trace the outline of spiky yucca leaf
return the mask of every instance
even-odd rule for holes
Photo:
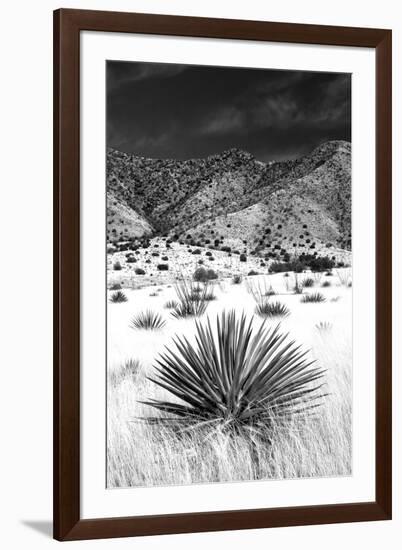
[[[202,425],[218,422],[229,428],[253,427],[258,430],[267,427],[274,421],[286,418],[318,405],[314,402],[320,397],[321,384],[315,384],[323,375],[324,371],[311,365],[315,362],[306,358],[307,353],[289,339],[288,334],[281,334],[279,324],[270,330],[264,321],[258,330],[254,329],[255,319],[247,320],[243,313],[239,318],[234,310],[217,316],[215,330],[209,320],[204,324],[196,320],[196,344],[191,344],[185,336],[176,336],[173,340],[175,348],[169,347],[157,358],[156,376],[149,379],[180,401],[151,400],[144,402],[169,416],[146,419],[152,422],[181,422],[191,425]]]
[[[136,329],[157,330],[163,328],[166,323],[165,321],[159,313],[156,313],[150,310],[146,310],[146,311],[139,314],[131,320],[130,328]]]

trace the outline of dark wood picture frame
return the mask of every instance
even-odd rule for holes
[[[125,13],[61,9],[54,12],[54,537],[59,540],[68,540],[258,528],[298,525],[383,520],[391,518],[392,499],[391,426],[391,116],[391,30],[325,26]],[[376,59],[376,401],[376,496],[373,502],[279,508],[94,519],[80,519],[80,126],[80,31],[94,31],[266,41],[375,48]]]

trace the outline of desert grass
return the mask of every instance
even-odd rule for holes
[[[350,358],[351,351],[349,339],[333,332],[316,337],[312,353],[320,366],[325,368],[328,394],[319,410],[315,415],[300,415],[279,427],[270,445],[256,436],[233,436],[221,429],[211,431],[193,430],[177,436],[168,425],[143,423],[139,418],[156,413],[138,401],[146,399],[165,399],[168,393],[147,379],[146,372],[141,370],[131,377],[125,377],[117,383],[108,383],[108,487],[119,487],[177,485],[196,483],[274,479],[344,476],[351,474],[351,424],[352,404]]]
[[[255,311],[259,316],[264,317],[272,318],[279,317],[287,317],[290,313],[290,309],[279,301],[272,302],[268,302],[257,304]]]
[[[321,303],[326,301],[326,300],[325,296],[321,293],[319,292],[315,292],[310,294],[306,294],[300,299],[301,303]]]
[[[342,269],[336,269],[335,271],[341,285],[346,287],[351,286],[352,286],[351,273],[351,268],[340,270]]]

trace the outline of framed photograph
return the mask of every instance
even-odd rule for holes
[[[391,519],[391,30],[62,9],[54,15],[54,537],[69,540]]]

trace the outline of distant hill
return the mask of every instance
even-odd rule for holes
[[[350,250],[351,242],[351,143],[343,141],[330,141],[319,146],[310,154],[295,160],[266,163],[258,161],[249,153],[234,149],[202,159],[193,159],[184,161],[148,159],[109,149],[107,153],[108,227],[108,240],[113,241],[158,235],[163,235],[186,243],[251,251],[256,254],[273,258],[288,253],[303,251],[307,253],[330,253],[331,248]]]

